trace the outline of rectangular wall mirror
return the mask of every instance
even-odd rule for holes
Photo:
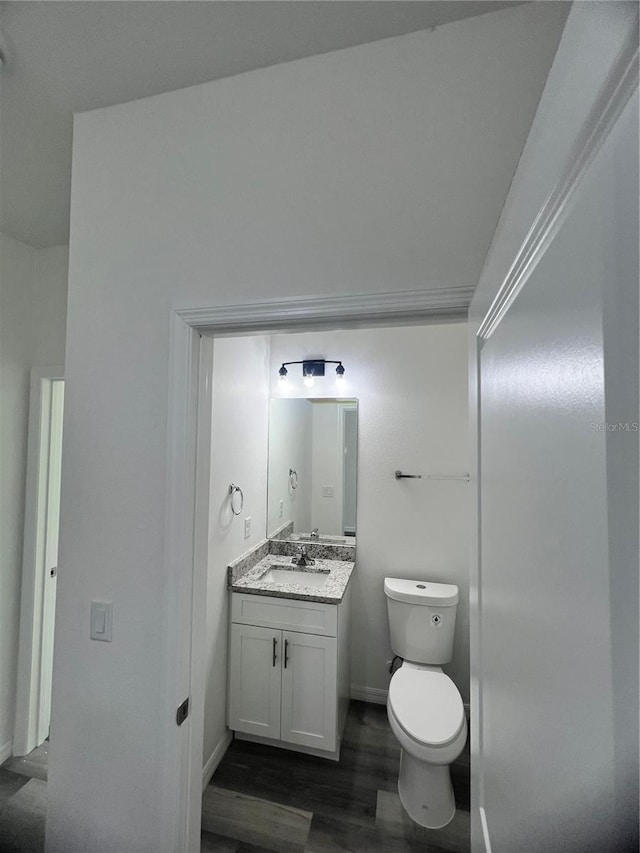
[[[356,525],[358,417],[358,403],[356,399],[271,398],[269,415],[267,536],[302,541],[355,544]]]

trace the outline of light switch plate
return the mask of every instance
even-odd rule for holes
[[[251,533],[251,517],[246,517],[244,520],[244,538],[247,539],[250,537]]]
[[[112,602],[100,601],[91,601],[91,607],[90,630],[90,638],[96,640],[107,642],[112,642],[112,625],[113,607]]]
[[[280,500],[279,503],[279,517],[282,518],[284,513],[284,500]]]
[[[331,485],[324,485],[321,487],[322,493],[322,497],[334,498],[335,494],[335,487]]]

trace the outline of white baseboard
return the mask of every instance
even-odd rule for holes
[[[13,753],[13,741],[14,740],[10,739],[0,746],[0,765],[1,765],[10,758],[12,757]]]
[[[350,695],[352,699],[378,704],[386,704],[387,700],[388,690],[357,685],[352,684],[350,688]]]
[[[225,753],[232,741],[233,737],[232,732],[227,730],[214,749],[211,755],[204,765],[202,776],[202,782],[203,792],[214,774]]]

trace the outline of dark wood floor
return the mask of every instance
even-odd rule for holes
[[[458,813],[444,830],[430,831],[417,826],[405,815],[396,792],[400,751],[388,725],[385,707],[353,701],[351,705],[339,763],[284,750],[234,740],[203,795],[202,853],[259,853],[270,850],[285,853],[406,853],[443,853],[467,853],[469,849],[469,775],[468,748],[451,770]],[[24,758],[11,759],[0,767],[0,853],[44,853],[48,743]]]
[[[338,763],[280,749],[234,740],[203,795],[202,850],[223,853],[259,853],[263,851],[281,851],[285,853],[337,853],[342,850],[357,853],[400,853],[418,851],[422,853],[469,853],[469,766],[467,749],[451,770],[458,811],[453,821],[442,830],[427,830],[414,824],[405,814],[396,791],[400,751],[388,724],[385,707],[352,701]]]

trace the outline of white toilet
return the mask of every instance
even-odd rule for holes
[[[387,602],[392,651],[404,661],[391,679],[387,703],[387,711],[391,728],[402,748],[398,787],[400,799],[408,815],[421,826],[436,829],[448,825],[455,813],[455,802],[448,766],[461,754],[467,739],[467,726],[462,699],[454,683],[439,666],[451,660],[459,589],[454,585],[393,578],[386,578],[383,584]]]

